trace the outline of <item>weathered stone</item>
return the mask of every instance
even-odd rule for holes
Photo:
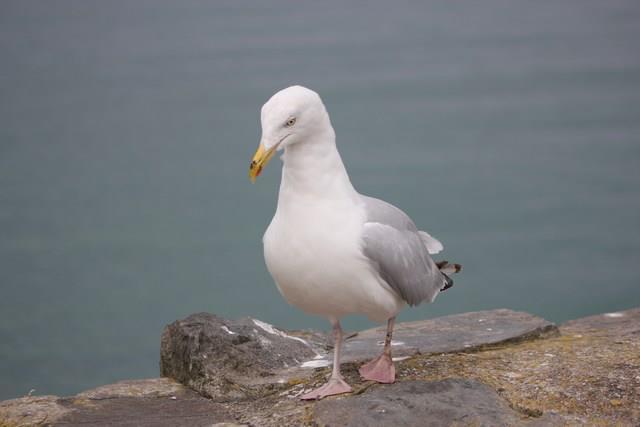
[[[617,337],[640,336],[640,308],[622,311],[600,314],[569,321],[562,325],[563,330],[569,333],[591,332],[592,333],[603,332],[608,335],[614,333]]]
[[[164,330],[161,347],[161,374],[173,378],[207,396],[220,401],[258,396],[292,380],[299,381],[309,378],[313,373],[312,369],[331,365],[332,354],[329,340],[325,335],[311,332],[285,332],[256,319],[225,320],[213,315],[200,313],[169,325]],[[503,309],[453,315],[435,319],[397,324],[393,344],[394,358],[422,354],[477,350],[479,347],[557,334],[557,328],[551,322],[529,314]],[[365,361],[381,352],[384,328],[374,328],[355,334],[346,340],[343,355],[343,363]]]
[[[235,426],[236,419],[225,406],[205,398],[195,392],[172,380],[165,378],[124,381],[83,392],[68,398],[60,398],[56,396],[36,396],[0,402],[0,426],[24,426],[41,425],[64,426],[160,426],[210,426],[215,423],[226,423],[230,426]]]
[[[515,425],[523,423],[523,416],[512,409],[508,405],[493,389],[480,382],[463,379],[449,379],[433,382],[417,381],[408,381],[382,387],[377,387],[368,393],[356,396],[320,401],[315,408],[315,420],[318,424],[335,427],[344,426],[439,426],[462,425],[492,426],[499,425]]]
[[[153,378],[155,379],[131,380],[121,381],[113,384],[102,386],[76,394],[75,399],[90,399],[94,400],[107,399],[130,397],[170,397],[185,391],[184,386],[168,378]]]
[[[438,354],[415,357],[398,364],[397,374],[401,381],[412,380],[437,381],[454,377],[460,377],[480,381],[499,391],[512,407],[525,414],[540,416],[539,421],[549,420],[551,416],[563,422],[550,422],[546,425],[640,425],[640,325],[640,310],[635,309],[611,315],[594,316],[569,322],[560,326],[560,335],[546,339],[489,347],[476,352]]]
[[[95,399],[80,399],[76,398],[60,399],[60,403],[67,406],[71,411],[53,423],[54,426],[107,426],[170,427],[177,426],[191,427],[210,426],[215,423],[226,422],[234,422],[235,419],[225,406],[205,398],[191,390],[184,389],[171,396],[154,396],[153,390],[149,395],[154,397],[103,397]]]
[[[273,376],[279,371],[285,370],[317,355],[311,344],[302,338],[290,335],[262,321],[248,318],[231,321],[206,313],[199,313],[168,325],[162,334],[160,364],[161,375],[172,378],[215,400],[241,399],[253,396],[270,381],[264,379],[270,376],[275,384],[278,380]]]
[[[39,425],[45,425],[54,422],[69,412],[69,410],[60,404],[57,396],[46,395],[42,396],[29,396],[0,402],[0,426],[5,427]]]
[[[250,318],[235,322],[195,320],[190,333],[173,334],[172,339],[182,336],[188,344],[178,342],[163,350],[190,350],[194,353],[172,354],[164,362],[169,368],[173,364],[193,362],[191,370],[197,372],[198,358],[211,361],[209,355],[226,354],[224,374],[234,390],[240,390],[236,395],[228,394],[214,402],[167,378],[147,380],[125,381],[87,391],[70,398],[36,396],[0,402],[0,426],[57,425],[214,425],[219,423],[271,426],[324,424],[328,415],[350,417],[350,403],[379,399],[397,414],[402,407],[409,417],[415,410],[425,414],[420,425],[430,425],[430,413],[446,404],[446,393],[464,396],[451,404],[472,411],[457,424],[497,424],[492,421],[497,414],[504,418],[497,425],[640,425],[640,308],[579,319],[560,326],[559,336],[556,328],[538,318],[505,310],[474,313],[400,325],[394,339],[406,344],[394,347],[394,355],[414,354],[396,363],[397,384],[379,385],[360,379],[357,369],[359,362],[378,352],[383,331],[365,330],[346,342],[369,343],[352,349],[351,360],[343,364],[343,374],[355,393],[316,402],[301,402],[295,397],[325,382],[330,368],[312,369],[298,367],[300,361],[325,363],[314,352],[328,352],[326,335],[313,332],[287,333]],[[221,337],[210,340],[208,328],[216,328],[233,338],[237,335],[248,336],[231,345]],[[343,402],[344,408],[322,411],[331,402]],[[416,405],[411,396],[403,397],[404,392],[424,399],[425,406]],[[415,393],[405,391],[405,383],[421,384]],[[453,414],[446,409],[432,416],[439,417]],[[348,423],[349,418],[335,418],[336,424]],[[491,391],[484,393],[485,402],[478,394],[484,388]],[[301,345],[299,349],[288,349],[286,344]],[[232,357],[237,357],[241,360],[234,365]],[[393,425],[403,425],[395,419]]]
[[[504,309],[472,312],[413,322],[397,323],[393,336],[392,349],[394,357],[409,356],[420,354],[443,353],[476,350],[482,347],[550,336],[558,334],[558,329],[554,324],[531,314]],[[344,347],[344,361],[361,361],[375,356],[381,352],[386,327],[379,327],[360,332],[354,337],[347,340]]]

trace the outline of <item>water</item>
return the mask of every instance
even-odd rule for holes
[[[640,218],[640,8],[634,0],[489,1],[436,1],[425,4],[374,2],[301,3],[110,1],[3,1],[0,11],[0,400],[30,392],[68,395],[90,387],[122,379],[157,376],[160,333],[164,325],[193,312],[208,311],[229,317],[250,315],[287,328],[328,328],[325,320],[305,315],[282,300],[263,265],[260,238],[274,212],[280,167],[275,159],[255,186],[248,183],[247,166],[259,139],[259,107],[277,89],[299,82],[320,92],[332,117],[342,155],[357,189],[400,205],[418,224],[445,242],[447,259],[465,264],[454,288],[430,305],[403,312],[403,320],[500,307],[525,310],[555,321],[639,306]],[[369,327],[365,318],[347,318],[347,328]]]

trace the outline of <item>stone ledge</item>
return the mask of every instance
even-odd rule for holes
[[[232,394],[223,387],[209,389],[216,401],[204,398],[190,388],[166,378],[125,381],[87,391],[72,397],[34,396],[0,402],[0,426],[55,425],[157,425],[222,426],[243,424],[261,426],[303,425],[351,426],[355,412],[359,425],[412,425],[418,416],[422,423],[444,424],[561,425],[640,425],[640,308],[570,321],[558,328],[542,319],[523,313],[501,310],[462,314],[424,321],[399,324],[395,339],[405,344],[394,346],[394,352],[411,356],[397,363],[397,383],[390,386],[361,381],[357,373],[358,362],[378,350],[382,332],[377,329],[362,331],[348,340],[349,360],[344,366],[344,375],[354,388],[354,393],[314,402],[300,402],[296,396],[326,381],[329,368],[302,368],[304,362],[322,361],[329,350],[325,335],[313,331],[286,332],[254,319],[230,321],[202,314],[174,323],[169,337],[163,335],[163,351],[181,350],[174,354],[167,354],[165,369],[181,369],[184,375],[202,374],[205,381],[220,372]],[[165,344],[182,336],[182,343]]]
[[[418,354],[428,354],[467,351],[475,351],[482,348],[500,344],[513,343],[544,337],[558,335],[558,329],[554,324],[531,314],[504,309],[472,312],[419,321],[399,323],[395,328],[393,341],[397,344],[393,346],[394,357],[412,356]],[[362,361],[379,355],[386,328],[381,327],[361,331],[352,339],[345,340],[344,361]]]
[[[504,425],[530,425],[542,422],[551,423],[555,417],[548,413],[544,419],[533,419],[513,409],[490,387],[478,381],[456,378],[444,379],[446,380],[428,382],[424,381],[403,381],[384,387],[379,387],[367,393],[349,398],[324,400],[316,404],[313,418],[319,425],[359,427],[376,426],[416,426],[428,424],[436,426],[465,425],[481,426]]]
[[[63,398],[55,396],[31,396],[0,402],[0,426],[5,427],[40,425],[71,426],[168,426],[210,426],[215,423],[224,422],[234,422],[235,419],[224,406],[219,405],[174,381],[167,378],[158,378],[143,380],[128,380],[86,391],[71,397]]]
[[[217,402],[258,397],[284,388],[287,383],[306,381],[314,372],[314,368],[328,367],[332,361],[332,353],[327,343],[331,341],[323,334],[315,332],[286,332],[264,322],[250,318],[231,321],[206,313],[199,313],[167,326],[162,336],[161,353],[161,375],[171,377]],[[558,334],[557,327],[544,319],[525,313],[502,309],[459,314],[428,320],[396,324],[393,343],[394,357],[406,357],[423,354],[469,351],[501,343],[522,341]],[[343,363],[364,361],[377,355],[381,350],[384,328],[376,328],[349,335],[345,341]]]

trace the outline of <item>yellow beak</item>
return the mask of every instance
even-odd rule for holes
[[[249,169],[249,177],[251,182],[255,183],[257,176],[259,176],[263,169],[275,153],[277,145],[274,146],[267,150],[262,142],[260,144],[251,162]]]

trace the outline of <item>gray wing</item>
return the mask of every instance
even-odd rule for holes
[[[430,257],[428,248],[421,233],[407,215],[396,207],[378,199],[363,196],[367,216],[367,220],[363,228],[362,244],[363,252],[383,279],[410,305],[416,305],[426,300],[433,301],[437,295],[446,285],[446,279]]]
[[[422,240],[430,254],[436,254],[443,250],[443,246],[441,242],[436,239],[426,232],[418,229],[408,215],[398,208],[382,200],[367,196],[361,195],[365,204],[367,212],[367,222],[377,222],[382,224],[389,225],[399,230],[405,230],[418,232]]]

